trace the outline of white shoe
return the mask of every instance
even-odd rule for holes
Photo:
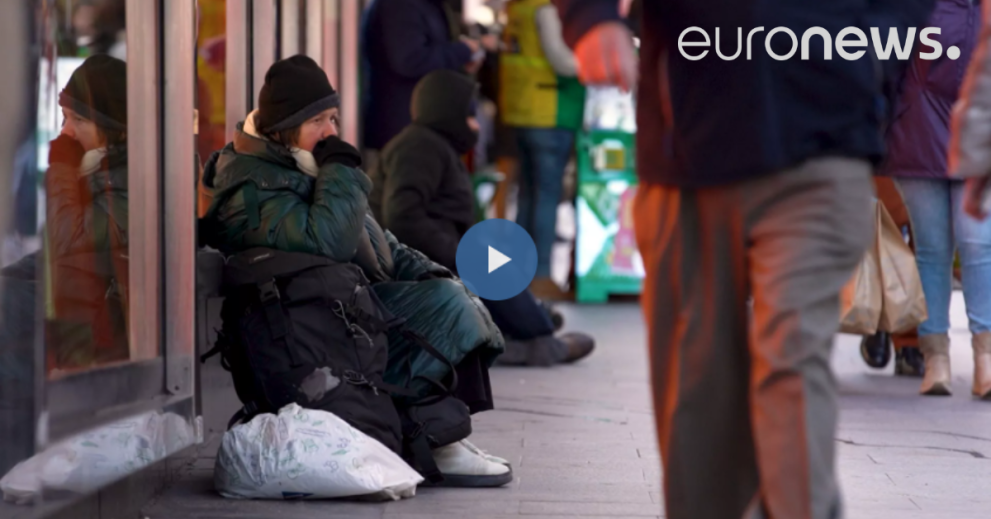
[[[444,479],[438,486],[461,487],[496,487],[506,485],[513,480],[512,470],[508,463],[501,463],[492,459],[505,461],[500,458],[490,457],[466,441],[460,441],[433,450],[434,460]]]
[[[464,439],[459,442],[467,448],[491,462],[511,467],[511,465],[509,461],[503,458],[489,454],[476,446],[468,440]]]

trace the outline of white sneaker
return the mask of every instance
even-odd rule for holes
[[[432,450],[438,469],[445,479],[438,486],[461,487],[496,487],[506,485],[514,479],[511,468],[506,460],[488,456],[465,440]],[[501,463],[492,459],[501,460],[506,463]]]
[[[483,457],[489,461],[510,467],[512,466],[509,461],[503,458],[489,454],[484,451],[476,446],[468,440],[465,439],[458,443],[460,443],[470,450]]]

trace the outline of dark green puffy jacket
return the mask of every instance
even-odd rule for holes
[[[385,305],[395,314],[406,319],[408,326],[422,334],[455,365],[470,352],[483,347],[483,360],[490,364],[504,347],[503,338],[484,307],[449,270],[429,260],[425,255],[398,242],[392,234],[381,229],[369,212],[367,198],[372,183],[362,171],[337,164],[322,165],[314,178],[299,169],[292,154],[284,147],[244,132],[242,125],[231,143],[208,159],[204,172],[204,185],[214,191],[213,200],[201,227],[205,243],[228,255],[256,246],[322,255],[341,262],[353,262],[361,266]],[[439,379],[447,375],[447,367],[410,344],[397,332],[390,335],[390,359],[386,377],[389,383],[405,385],[417,374]],[[426,384],[414,383],[413,388],[425,390]]]

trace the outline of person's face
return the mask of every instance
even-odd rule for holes
[[[298,141],[296,145],[301,149],[312,152],[320,141],[332,136],[338,135],[339,131],[338,108],[331,108],[304,122],[301,127]]]
[[[73,28],[77,36],[84,37],[92,36],[95,32],[94,28],[97,15],[97,10],[95,6],[82,4],[78,6],[72,15],[72,22]]]
[[[98,129],[96,125],[91,121],[82,117],[76,112],[68,108],[63,107],[62,110],[64,118],[63,125],[60,133],[66,135],[80,143],[86,152],[106,146],[106,139]]]

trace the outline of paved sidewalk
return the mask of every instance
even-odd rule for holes
[[[568,324],[593,332],[601,344],[593,358],[574,366],[543,370],[497,368],[491,372],[499,409],[476,417],[474,443],[514,462],[516,480],[508,488],[476,490],[420,489],[415,499],[385,504],[326,502],[253,502],[224,500],[213,493],[210,449],[175,487],[144,510],[149,519],[196,518],[295,519],[329,517],[413,519],[602,518],[662,517],[659,459],[654,437],[646,369],[644,332],[637,305],[567,307]],[[855,337],[839,337],[835,362],[842,390],[842,424],[839,436],[839,466],[850,519],[985,519],[991,516],[991,407],[969,398],[970,360],[967,331],[954,334],[955,397],[928,400],[915,396],[918,380],[895,379],[887,372],[871,372],[860,361]],[[211,398],[230,406],[230,396],[211,390]],[[958,301],[954,308],[955,326],[965,317]],[[713,489],[713,499],[719,499],[719,489]]]

